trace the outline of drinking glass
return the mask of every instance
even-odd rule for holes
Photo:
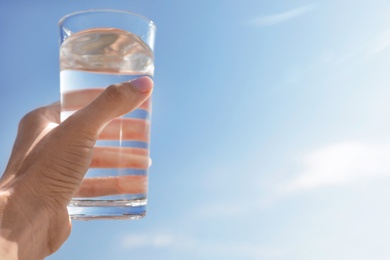
[[[154,23],[146,17],[130,12],[118,10],[88,10],[73,13],[65,16],[59,22],[60,40],[60,82],[61,104],[61,122],[73,113],[90,102],[96,97],[109,85],[128,81],[141,76],[153,77],[154,69],[154,55],[153,51],[156,28]],[[146,214],[148,174],[150,163],[149,155],[150,141],[151,109],[151,97],[134,111],[111,121],[102,131],[95,145],[93,159],[79,189],[68,206],[68,210],[71,218],[84,220],[97,219],[140,219]]]

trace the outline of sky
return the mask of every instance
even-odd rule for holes
[[[390,0],[210,0],[188,1],[183,0],[103,1],[0,0],[0,118],[1,122],[0,149],[0,168],[4,169],[9,157],[20,118],[29,111],[59,99],[58,35],[57,21],[67,13],[94,8],[108,8],[132,11],[150,18],[156,23],[155,62],[151,154],[153,162],[150,172],[147,217],[136,221],[74,221],[71,235],[59,251],[46,259],[52,260],[75,259],[276,259],[285,260],[390,259],[390,221],[390,98]]]

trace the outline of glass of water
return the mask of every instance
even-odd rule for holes
[[[59,21],[60,39],[60,81],[61,103],[61,121],[96,98],[106,87],[112,84],[128,81],[141,76],[153,77],[154,69],[154,58],[153,51],[156,28],[154,23],[147,18],[130,12],[115,10],[89,10],[76,12],[65,16]],[[148,173],[150,162],[149,156],[151,113],[151,97],[134,111],[111,121],[102,131],[95,146],[93,159],[79,189],[68,206],[68,210],[71,218],[84,220],[95,219],[138,219],[146,215]]]

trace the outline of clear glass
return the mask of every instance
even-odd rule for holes
[[[156,28],[153,22],[142,16],[130,12],[115,10],[90,10],[73,13],[63,17],[59,22],[60,38],[60,81],[61,103],[61,121],[91,101],[109,85],[126,81],[145,75],[153,78],[154,68],[154,60],[153,51]],[[97,219],[140,219],[146,214],[148,173],[150,162],[149,156],[151,115],[151,98],[134,111],[110,122],[101,133],[94,149],[94,158],[88,171],[68,207],[71,218],[84,220]]]

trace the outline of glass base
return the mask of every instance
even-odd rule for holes
[[[146,214],[147,199],[127,200],[97,200],[77,199],[70,202],[68,206],[68,211],[71,219],[80,220],[111,220],[115,219],[132,220],[137,220],[143,218]]]

